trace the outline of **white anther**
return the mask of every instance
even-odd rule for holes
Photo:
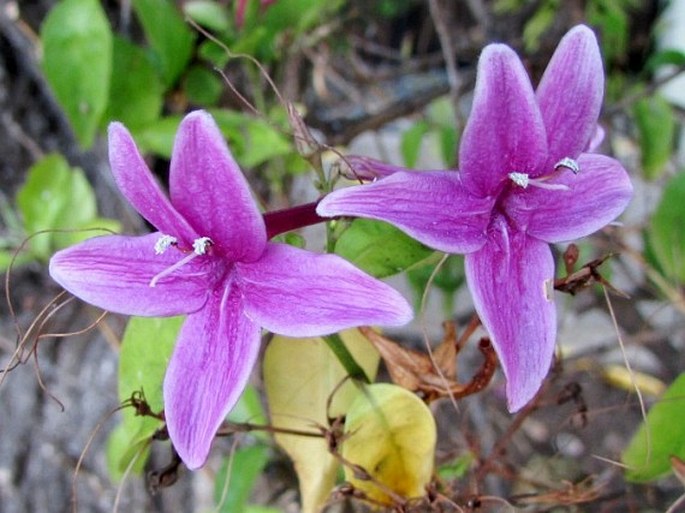
[[[525,189],[527,188],[530,182],[529,175],[525,173],[515,172],[511,172],[508,176],[514,183]]]
[[[548,190],[571,190],[568,186],[564,184],[547,183],[546,179],[550,177],[536,178],[531,178],[527,173],[511,172],[508,176],[514,183],[524,189],[526,189],[530,186],[532,186]]]
[[[554,169],[556,170],[561,167],[565,167],[569,169],[576,175],[580,172],[580,167],[577,161],[569,157],[565,157],[555,164]]]
[[[199,256],[205,255],[208,249],[214,242],[208,237],[202,237],[197,239],[193,243],[193,252],[188,254],[177,262],[159,273],[152,278],[149,284],[150,287],[155,287],[160,280],[170,275]],[[167,243],[166,239],[162,243],[162,239],[169,236],[163,236],[155,246],[156,251],[159,246],[162,251],[168,248],[169,245],[177,243],[175,239],[171,242]]]
[[[193,243],[193,247],[194,253],[198,255],[202,255],[206,254],[208,248],[213,245],[213,241],[208,237],[202,237],[197,239]]]
[[[155,254],[160,255],[164,253],[170,246],[177,244],[177,239],[169,235],[164,234],[155,242],[154,248]]]

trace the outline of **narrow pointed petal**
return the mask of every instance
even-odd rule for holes
[[[489,333],[503,369],[507,382],[506,388],[509,411],[514,412],[521,408],[535,396],[549,370],[554,351],[556,332],[556,313],[554,305],[547,291],[554,276],[554,266],[551,252],[547,244],[510,229],[502,217],[494,221],[488,243],[478,252],[466,255],[465,264],[467,282],[472,293],[476,309],[484,326]]]
[[[260,256],[266,243],[266,233],[264,223],[244,176],[232,156],[218,127],[210,115],[202,111],[196,111],[185,117],[178,130],[171,159],[170,188],[172,204],[189,222],[200,235],[210,237],[215,245],[215,249],[231,261],[252,261]]]
[[[605,138],[606,132],[602,126],[598,124],[596,127],[592,137],[585,151],[587,152],[594,153],[601,145]]]
[[[459,173],[447,171],[415,172],[399,171],[374,183],[337,190],[322,199],[317,208],[317,213],[322,216],[350,216],[365,217],[389,222],[419,241],[431,247],[445,252],[464,253],[479,249],[485,241],[485,232],[493,203],[493,199],[476,197],[465,189]]]
[[[246,314],[257,324],[275,333],[290,336],[315,336],[329,334],[346,328],[371,324],[394,326],[406,324],[413,317],[411,308],[399,293],[384,283],[364,273],[337,255],[319,255],[286,245],[270,243],[261,259],[256,262],[237,265],[238,280],[244,296]]]
[[[207,299],[207,288],[215,278],[212,269],[198,258],[162,280],[154,287],[150,287],[150,281],[156,275],[176,263],[183,256],[178,250],[171,248],[162,255],[155,254],[154,245],[161,235],[157,233],[139,237],[107,236],[92,238],[55,254],[50,261],[49,269],[51,277],[65,289],[86,302],[113,312],[129,315],[152,316],[167,316],[192,313],[202,308]]]
[[[602,61],[596,38],[591,29],[580,24],[568,32],[560,42],[546,69],[536,93],[548,137],[549,153],[549,165],[553,165],[564,157],[576,158],[582,152],[588,149],[596,132],[604,90],[604,77]]]
[[[141,215],[161,232],[176,237],[183,246],[188,248],[192,247],[192,242],[199,236],[175,209],[154,178],[139,152],[129,132],[121,123],[116,122],[109,125],[109,160],[116,183],[123,194],[131,204]]]
[[[165,417],[170,438],[181,459],[191,470],[199,468],[205,463],[215,434],[228,413],[238,400],[246,385],[258,354],[260,345],[260,329],[243,314],[240,291],[230,284],[226,289],[213,291],[205,308],[187,318],[182,328],[166,373],[163,388],[164,393]]]
[[[618,161],[604,155],[585,153],[577,160],[581,171],[576,175],[569,171],[562,174],[552,182],[564,184],[570,189],[554,191],[533,187],[508,196],[505,209],[518,228],[532,236],[551,243],[572,240],[586,236],[600,229],[615,219],[624,211],[632,196],[632,185],[627,173]]]
[[[533,177],[540,173],[547,158],[547,136],[530,81],[522,64],[512,49],[505,45],[496,44],[485,47],[480,57],[472,109],[461,140],[459,155],[459,167],[463,175],[464,185],[475,194],[483,197],[497,194],[504,183],[508,183],[508,174],[512,172],[526,173]]]
[[[337,161],[341,174],[347,179],[352,180],[371,181],[387,177],[398,172],[411,172],[415,170],[391,164],[375,159],[368,157],[351,155]]]

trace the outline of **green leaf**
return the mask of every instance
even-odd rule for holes
[[[168,362],[171,356],[179,330],[183,321],[184,317],[160,318],[131,317],[122,340],[120,355],[118,395],[121,402],[129,400],[135,392],[143,391],[146,400],[152,411],[157,412],[163,409],[162,385]],[[114,432],[108,443],[108,467],[111,475],[115,478],[120,477],[140,448],[163,424],[160,420],[150,417],[136,416],[133,408],[124,408],[122,424]],[[146,458],[141,458],[141,466]]]
[[[247,422],[262,425],[266,423],[266,416],[262,406],[259,394],[253,385],[247,385],[238,402],[231,411],[228,417],[231,421],[240,423]]]
[[[335,245],[335,252],[369,274],[379,278],[390,276],[401,272],[413,266],[433,254],[433,250],[429,249],[391,225],[380,221],[365,219],[355,219],[342,234]]]
[[[287,50],[283,45],[288,41],[292,44],[301,45],[312,44],[307,42],[313,28],[321,25],[321,20],[331,19],[343,4],[342,0],[297,0],[279,1],[272,4],[266,9],[261,8],[258,0],[253,0],[247,4],[245,23],[240,32],[239,37],[231,46],[231,51],[237,53],[245,53],[254,56],[263,64],[279,58]],[[283,33],[287,33],[287,37],[283,37]]]
[[[27,254],[26,252],[18,253],[18,254],[14,251],[4,250],[0,250],[0,272],[5,272],[9,268],[10,264],[14,267],[22,265],[32,261],[31,255]]]
[[[432,286],[438,288],[443,294],[443,305],[445,314],[449,317],[454,313],[454,296],[456,292],[463,284],[465,280],[464,263],[463,255],[450,255],[442,264],[437,273],[433,275],[436,266],[445,255],[436,251],[429,259],[408,270],[406,276],[414,294],[414,304],[417,309],[421,306],[422,297],[432,275],[433,277]]]
[[[452,168],[456,165],[457,149],[459,138],[456,129],[452,126],[445,126],[438,129],[438,134],[440,146],[440,151],[445,167]]]
[[[400,147],[405,166],[411,168],[415,167],[419,154],[421,148],[421,144],[425,135],[429,129],[428,123],[424,121],[420,121],[413,124],[410,128],[403,132],[401,140]]]
[[[649,232],[650,247],[664,272],[667,278],[685,283],[685,232],[683,228],[683,220],[685,216],[685,172],[680,172],[667,183],[661,200],[651,219],[651,228]]]
[[[302,33],[307,31],[313,27],[321,24],[321,20],[331,19],[331,17],[343,4],[342,0],[331,0],[323,2],[319,0],[287,0],[273,3],[260,19],[258,22],[263,24],[271,33],[276,34],[285,30],[293,30],[297,33]]]
[[[477,459],[474,454],[470,452],[466,452],[451,462],[443,465],[436,470],[442,480],[454,480],[463,478],[470,469],[477,463]]]
[[[663,172],[673,152],[673,147],[676,124],[673,110],[669,103],[660,96],[656,95],[638,101],[635,105],[634,110],[635,121],[638,129],[641,152],[641,160],[643,172],[646,179],[651,180],[658,178]]]
[[[267,446],[261,445],[254,445],[240,448],[233,453],[228,460],[223,463],[215,479],[214,499],[217,506],[216,513],[244,513],[246,505],[257,479],[268,462],[269,456],[269,450]],[[230,467],[230,476],[228,473]]]
[[[665,50],[659,51],[650,55],[644,67],[645,71],[650,73],[654,73],[661,67],[666,65],[681,66],[685,65],[685,52],[675,49],[667,49]]]
[[[646,422],[642,424],[632,439],[622,456],[623,463],[628,466],[626,477],[629,481],[638,482],[650,481],[668,473],[671,468],[670,457],[675,456],[681,459],[685,459],[685,424],[681,421],[685,414],[685,372],[676,378],[666,391],[660,401],[653,406],[648,413]]]
[[[108,21],[98,0],[64,0],[55,6],[47,16],[41,28],[41,38],[43,46],[43,56],[42,67],[59,103],[65,111],[80,144],[86,148],[91,147],[108,99],[112,66],[112,35]]]
[[[636,6],[635,0],[595,0],[587,4],[586,13],[586,17],[588,24],[598,29],[598,32],[602,34],[602,52],[605,62],[610,62],[618,58],[625,57],[628,44],[629,30],[629,11]]]
[[[289,139],[284,136],[278,129],[267,121],[239,112],[223,110],[210,110],[211,113],[222,131],[229,141],[230,147],[239,163],[245,168],[251,168],[269,161],[279,156],[287,156],[295,151]]]
[[[211,40],[206,40],[199,45],[198,56],[203,60],[218,68],[222,68],[227,64],[230,59],[230,55],[225,48]]]
[[[316,425],[327,426],[329,415],[335,417],[344,414],[351,403],[360,392],[356,385],[350,381],[343,383],[346,373],[342,366],[321,338],[290,338],[277,335],[270,342],[265,353],[263,367],[265,388],[273,426],[308,432],[317,432]],[[282,434],[275,434],[275,439],[293,461],[299,482],[303,513],[314,513],[320,510],[334,485],[339,465],[338,460],[330,454],[327,442],[322,438]],[[340,335],[345,345],[356,361],[371,378],[375,377],[379,359],[378,353],[369,341],[356,330],[343,331]]]
[[[541,38],[550,27],[554,21],[558,14],[559,3],[558,0],[546,0],[535,12],[531,18],[526,23],[524,29],[523,38],[527,52],[536,52],[539,48]]]
[[[243,513],[283,513],[281,509],[275,507],[259,505],[247,505],[245,508]]]
[[[17,204],[24,221],[24,228],[29,235],[45,230],[70,230],[66,232],[52,232],[33,237],[30,244],[32,254],[37,258],[47,260],[55,249],[60,249],[104,232],[90,228],[119,229],[119,223],[113,220],[98,219],[94,192],[80,168],[71,168],[61,155],[53,154],[44,158],[29,169],[27,180],[17,193]]]
[[[198,24],[212,30],[219,32],[226,32],[232,27],[227,8],[212,0],[192,0],[184,3],[183,8],[185,14]]]
[[[142,25],[147,38],[154,52],[155,58],[163,76],[166,87],[171,87],[176,81],[184,70],[192,55],[195,36],[186,24],[173,2],[166,0],[133,0],[133,7]]]
[[[429,408],[414,394],[399,386],[383,383],[366,386],[363,395],[359,393],[347,412],[341,454],[347,461],[364,469],[372,479],[361,478],[355,469],[345,465],[345,479],[369,497],[381,503],[394,504],[384,489],[388,489],[406,498],[418,498],[426,495],[426,485],[430,482],[433,470],[437,432],[435,421]]]
[[[224,87],[222,80],[218,74],[201,66],[194,66],[189,69],[184,81],[184,88],[189,100],[194,103],[203,106],[212,106],[217,103],[223,91]]]
[[[181,116],[168,116],[157,120],[143,127],[131,130],[135,140],[142,153],[153,153],[168,159],[170,158],[176,133],[181,120]]]
[[[163,102],[163,87],[156,69],[146,53],[141,49],[121,37],[115,37],[113,48],[113,69],[109,102],[105,120],[116,120],[123,123],[130,129],[154,122],[160,115]]]

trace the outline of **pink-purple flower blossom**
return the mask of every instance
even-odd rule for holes
[[[139,213],[159,231],[143,236],[106,236],[94,238],[55,254],[50,262],[50,275],[71,293],[96,306],[123,314],[145,316],[189,315],[183,325],[164,379],[165,416],[170,437],[182,460],[193,470],[205,463],[214,434],[244,389],[260,348],[260,328],[290,336],[317,336],[364,324],[401,325],[411,320],[412,312],[405,300],[392,288],[367,275],[337,256],[316,254],[286,245],[267,242],[267,229],[244,178],[211,116],[198,110],[184,118],[177,134],[171,161],[169,198],[162,192],[123,125],[114,122],[108,131],[111,168],[120,190]]]
[[[508,407],[512,412],[521,408],[536,394],[549,369],[554,350],[556,334],[556,312],[553,300],[554,260],[548,244],[580,238],[597,231],[622,213],[633,192],[626,170],[613,158],[588,152],[596,140],[604,83],[602,63],[596,39],[589,27],[576,26],[562,39],[535,92],[515,51],[501,43],[487,46],[480,57],[472,110],[460,142],[458,171],[412,171],[362,159],[351,162],[360,164],[363,179],[373,175],[377,166],[379,181],[336,191],[321,200],[316,212],[326,216],[360,216],[388,221],[426,245],[445,252],[465,254],[466,279],[473,296],[475,307],[496,348],[507,382]]]

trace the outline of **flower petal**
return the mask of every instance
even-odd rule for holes
[[[123,194],[131,204],[141,215],[161,232],[176,237],[182,246],[188,248],[192,248],[192,243],[198,236],[185,219],[176,211],[163,191],[155,180],[139,152],[129,132],[121,123],[116,122],[109,125],[109,160],[116,183]]]
[[[611,222],[623,212],[632,197],[632,185],[628,175],[619,162],[609,157],[597,154],[581,154],[578,160],[580,172],[576,175],[569,171],[564,172],[552,182],[565,184],[570,190],[550,190],[533,187],[508,195],[505,209],[518,228],[532,236],[551,243],[572,240],[591,234]]]
[[[533,177],[541,173],[547,158],[547,136],[529,79],[519,59],[512,49],[502,44],[492,44],[483,49],[479,62],[473,104],[470,116],[461,139],[459,154],[459,167],[463,175],[464,185],[475,194],[483,197],[497,194],[504,183],[508,183],[508,174],[512,172],[526,173]]]
[[[186,116],[180,126],[176,136],[171,162],[170,189],[172,205],[180,211],[200,235],[210,237],[215,244],[214,249],[232,261],[252,261],[260,256],[266,243],[266,233],[264,223],[245,178],[233,158],[219,129],[211,116],[204,111],[196,111]]]
[[[602,126],[598,124],[596,127],[592,137],[589,143],[587,148],[584,150],[587,152],[594,153],[600,146],[604,140],[606,132]]]
[[[246,314],[256,323],[275,333],[290,336],[315,336],[333,333],[342,329],[368,324],[391,325],[404,325],[412,319],[412,310],[403,297],[388,285],[364,273],[337,255],[320,255],[282,244],[269,243],[263,257],[256,262],[237,265],[238,277],[244,296]]]
[[[178,250],[171,248],[163,254],[157,255],[154,250],[155,243],[160,237],[160,232],[140,237],[106,236],[93,238],[58,252],[51,258],[49,268],[51,277],[68,291],[83,300],[101,308],[122,314],[146,316],[167,316],[191,313],[201,309],[207,299],[207,289],[213,279],[214,274],[210,266],[199,258],[187,264],[176,272],[167,276],[154,287],[150,286],[151,278],[179,261],[183,256]]]
[[[604,77],[602,61],[596,38],[591,29],[582,24],[571,29],[561,40],[544,73],[536,93],[548,137],[549,159],[547,167],[552,166],[564,157],[577,158],[580,153],[587,150],[595,134],[604,91]]]
[[[479,249],[485,241],[485,231],[493,203],[492,199],[482,199],[470,194],[464,187],[459,173],[447,171],[415,172],[399,171],[374,183],[337,190],[322,199],[317,208],[317,214],[324,216],[355,216],[371,218],[389,222],[419,241],[431,247],[445,252],[464,253]]]
[[[336,163],[339,167],[340,173],[347,179],[352,180],[373,181],[378,179],[387,177],[398,172],[413,172],[411,169],[391,164],[373,158],[362,156],[350,155],[340,159]]]
[[[499,357],[507,382],[506,390],[509,410],[513,412],[518,410],[535,396],[549,370],[554,350],[556,333],[556,311],[548,292],[551,288],[554,275],[554,265],[551,252],[547,244],[510,229],[502,217],[494,221],[488,242],[480,251],[466,255],[465,264],[467,282],[472,293],[476,309],[484,326],[491,336],[493,345]]]
[[[165,417],[170,438],[177,452],[189,469],[196,469],[203,465],[207,458],[213,438],[225,417],[238,400],[246,385],[258,354],[260,345],[260,329],[243,314],[240,290],[234,285],[229,284],[224,290],[216,290],[212,292],[205,308],[187,318],[181,330],[165,376],[164,385]]]

